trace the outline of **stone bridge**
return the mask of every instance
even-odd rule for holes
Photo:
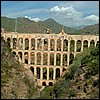
[[[12,50],[13,54],[17,57],[20,62],[20,63],[24,64],[25,68],[29,68],[32,72],[34,77],[38,80],[38,85],[43,86],[48,85],[50,86],[54,84],[58,78],[62,75],[63,71],[67,69],[69,65],[73,62],[73,60],[76,55],[77,54],[81,52],[86,48],[91,47],[99,45],[99,36],[91,35],[70,35],[66,34],[62,29],[62,32],[58,34],[50,33],[52,34],[46,34],[38,33],[30,34],[22,33],[8,32],[4,32],[3,29],[1,33],[5,40],[9,42],[9,45]]]

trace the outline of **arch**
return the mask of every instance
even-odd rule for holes
[[[33,75],[34,75],[34,67],[31,66],[30,69]]]
[[[82,43],[81,40],[78,40],[76,44],[76,52],[81,52],[81,47]]]
[[[86,40],[84,40],[83,45],[83,50],[87,48],[88,48],[88,41]]]
[[[24,55],[24,63],[27,64],[28,64],[28,52],[25,52]]]
[[[55,43],[54,39],[51,39],[50,42],[50,50],[53,51],[55,50]]]
[[[97,41],[96,46],[97,47],[99,47],[99,41]]]
[[[72,64],[74,59],[74,56],[71,52],[70,57],[69,64]]]
[[[16,49],[17,41],[17,39],[15,38],[13,38],[13,49]]]
[[[25,50],[28,50],[29,48],[29,39],[27,37],[25,40]]]
[[[60,66],[61,60],[61,55],[62,54],[58,53],[56,55],[56,65],[59,66]]]
[[[37,54],[37,65],[41,65],[41,53],[39,51]]]
[[[42,48],[42,42],[41,38],[38,38],[37,41],[37,50],[41,50]]]
[[[47,65],[48,61],[48,54],[47,53],[43,53],[43,65]]]
[[[90,47],[95,47],[95,41],[92,39],[90,42]]]
[[[52,80],[53,80],[53,68],[49,68],[49,79]]]
[[[13,53],[13,57],[17,56],[16,55],[16,52],[15,51],[11,52]]]
[[[21,38],[19,38],[18,41],[18,46],[19,50],[22,50],[23,43],[23,39]]]
[[[11,40],[8,36],[7,41],[9,48],[10,46],[10,42]]]
[[[22,60],[22,52],[18,52],[18,54],[21,60]]]
[[[40,79],[40,73],[41,75],[40,71],[40,68],[38,67],[36,68],[37,74],[37,78]]]
[[[42,82],[42,86],[46,86],[46,82]]]
[[[58,68],[56,68],[56,79],[59,78],[60,78],[60,69]]]
[[[67,54],[63,54],[63,66],[67,66]]]
[[[65,39],[63,43],[63,51],[68,51],[68,40]]]
[[[50,53],[50,65],[54,65],[54,53]]]
[[[33,37],[31,40],[31,50],[35,50],[35,39]]]
[[[61,40],[59,38],[57,41],[57,51],[61,51]]]
[[[54,84],[51,82],[49,82],[49,86],[52,86]]]
[[[70,51],[73,52],[74,52],[75,45],[75,41],[73,40],[71,40],[70,43]]]
[[[45,66],[43,69],[43,79],[47,79],[47,68]]]
[[[48,39],[46,37],[44,40],[44,51],[47,51],[48,49]]]
[[[35,56],[34,52],[31,52],[30,55],[30,64],[33,64],[34,66],[35,62]]]

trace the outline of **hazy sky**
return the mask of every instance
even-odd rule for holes
[[[69,27],[85,25],[90,25],[94,24],[99,23],[99,1],[1,1],[1,16],[4,16],[12,18],[21,17],[26,17],[32,20],[37,21],[41,20],[45,20],[49,18],[53,18],[53,19],[61,24],[62,24]]]

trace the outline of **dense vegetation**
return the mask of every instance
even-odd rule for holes
[[[45,89],[41,92],[40,99],[55,99],[53,98],[58,99],[72,99],[70,98],[77,99],[95,99],[99,98],[99,47],[93,48],[92,47],[90,48],[85,50],[81,53],[76,56],[73,62],[74,63],[70,65],[70,67],[69,71],[65,72],[67,73],[59,79],[59,82],[54,85],[50,87],[49,86],[45,87]]]
[[[26,69],[21,65],[20,64],[15,58],[9,47],[9,43],[5,41],[4,40],[1,36],[1,99],[28,99],[35,96],[37,95],[37,89],[38,88],[34,87],[34,78],[29,76],[29,74],[28,76],[29,70]],[[34,94],[35,92],[35,95]]]

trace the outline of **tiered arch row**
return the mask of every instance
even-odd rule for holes
[[[99,36],[89,35],[70,35],[63,33],[65,34],[59,33],[61,34],[32,34],[8,33],[3,33],[2,35],[7,42],[8,40],[8,43],[10,47],[11,48],[14,55],[18,58],[20,62],[26,65],[28,65],[34,76],[41,80],[41,85],[50,85],[54,84],[53,80],[55,80],[62,75],[62,71],[65,66],[66,68],[72,63],[74,58],[76,55],[77,54],[81,52],[86,48],[91,47],[95,47],[99,45]],[[48,83],[45,83],[46,82]]]

